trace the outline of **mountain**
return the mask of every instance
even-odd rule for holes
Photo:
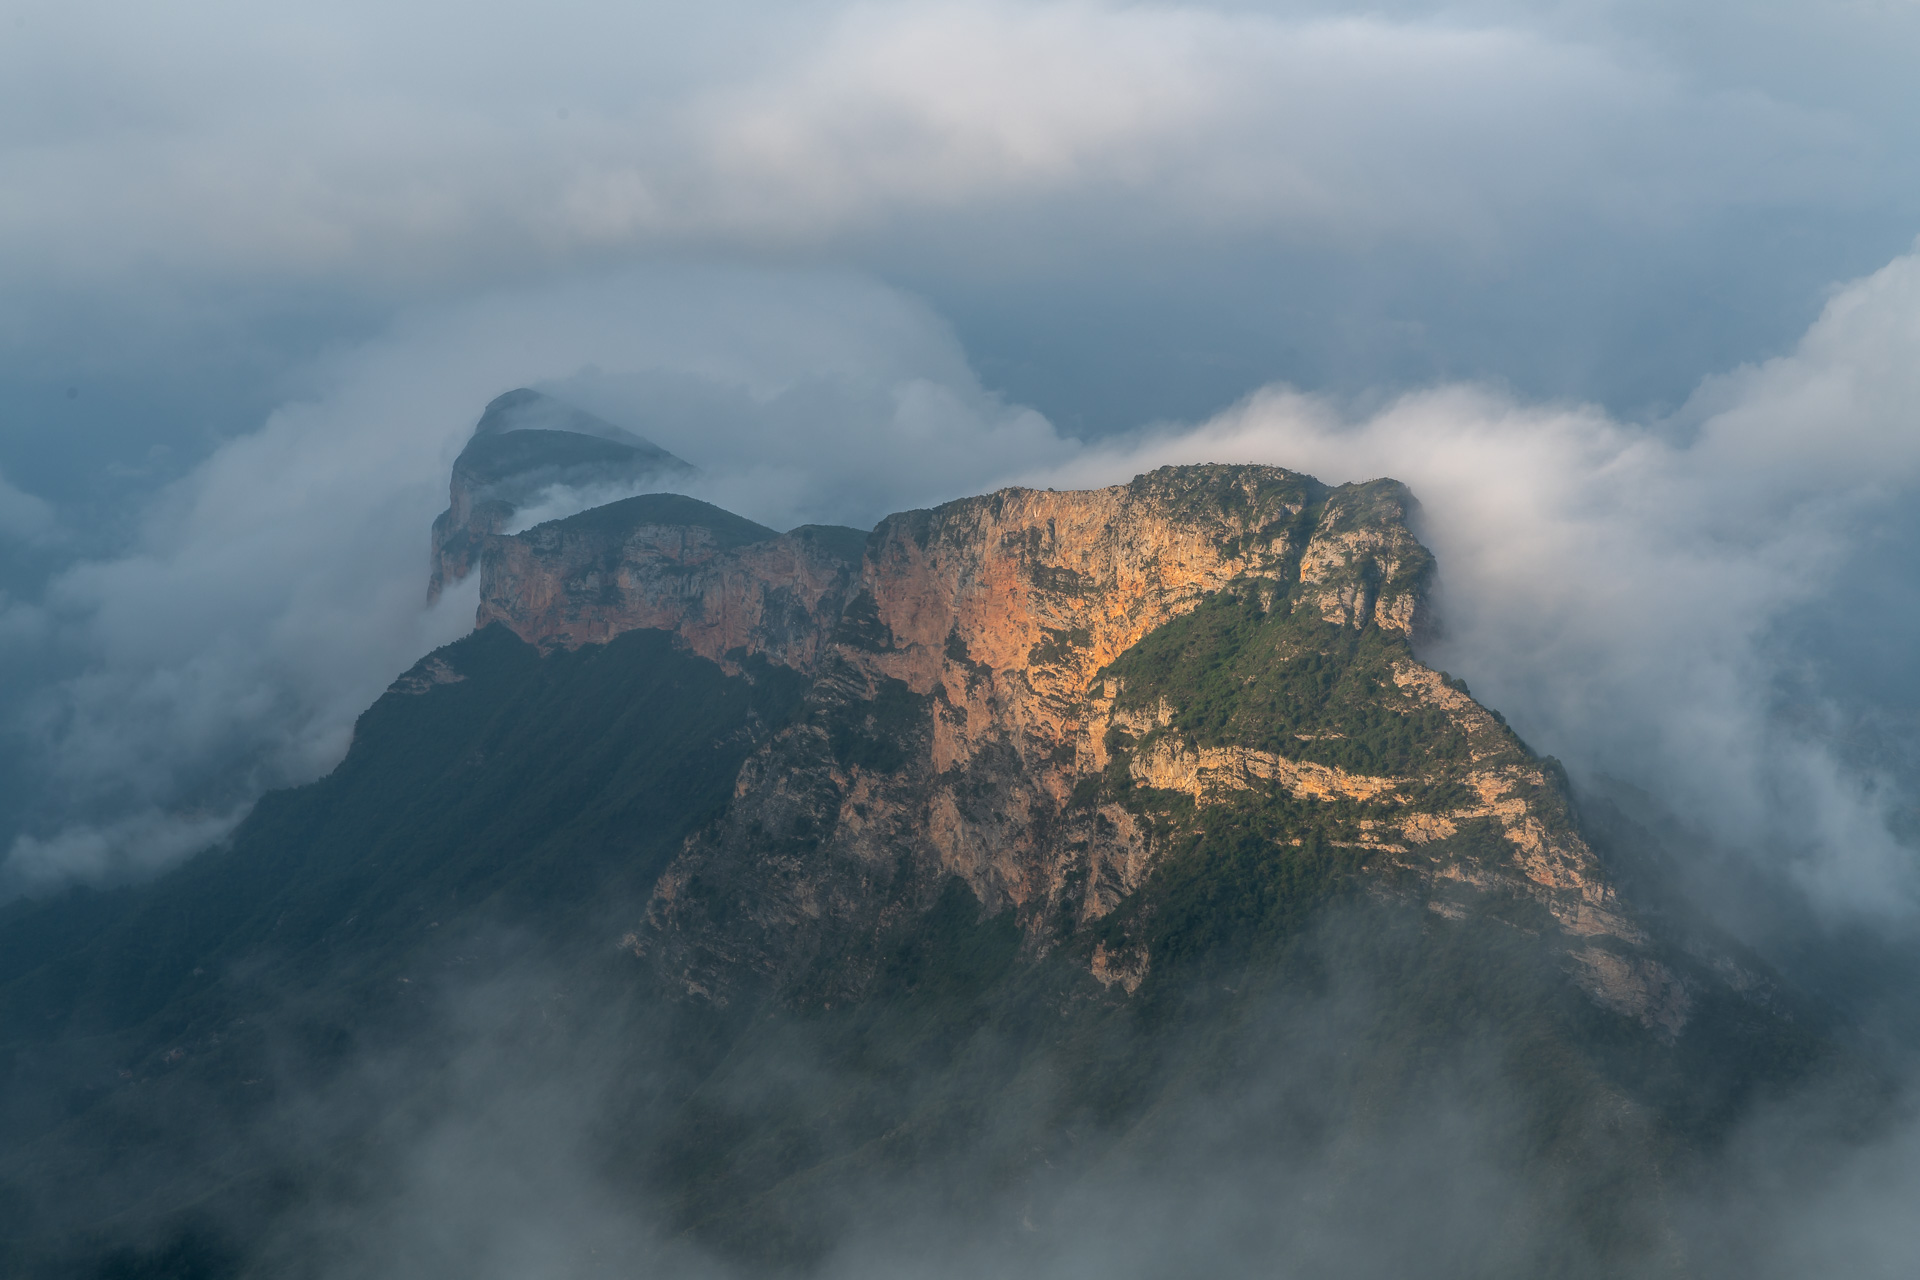
[[[690,651],[726,664],[756,654],[811,678],[805,716],[754,755],[728,816],[680,855],[655,895],[639,949],[665,957],[681,986],[717,996],[751,973],[807,972],[822,951],[862,945],[899,909],[927,909],[954,875],[991,911],[1012,910],[1033,952],[1100,932],[1088,961],[1096,977],[1136,989],[1153,964],[1146,919],[1107,922],[1167,858],[1225,819],[1296,847],[1333,850],[1450,918],[1490,907],[1531,914],[1562,949],[1569,973],[1600,1003],[1672,1035],[1687,1023],[1689,988],[1631,921],[1573,822],[1562,779],[1454,682],[1416,660],[1412,647],[1433,562],[1406,526],[1411,497],[1391,480],[1334,489],[1275,467],[1163,469],[1118,488],[1082,494],[1012,490],[887,519],[866,539],[864,572],[853,572],[849,532],[803,529],[777,537],[683,498],[643,497],[489,543],[479,612],[535,646],[572,648],[641,627],[671,630]],[[693,883],[739,885],[719,919],[683,891]],[[835,980],[855,997],[871,976],[850,968]]]
[[[469,441],[454,463],[449,489],[449,508],[433,522],[429,602],[472,571],[482,539],[507,528],[517,513],[550,489],[637,488],[648,482],[664,483],[696,474],[689,464],[631,432],[531,389],[521,388],[502,394],[487,405]]]
[[[782,534],[681,495],[641,495],[515,533],[473,531],[482,589],[474,634],[423,659],[361,717],[347,760],[325,780],[265,798],[231,840],[146,887],[11,904],[0,916],[0,1012],[9,1105],[0,1198],[6,1260],[17,1274],[414,1275],[423,1222],[455,1220],[478,1241],[572,1223],[566,1275],[695,1265],[732,1271],[897,1269],[943,1238],[955,1272],[1156,1274],[1155,1250],[1217,1272],[1472,1275],[1702,1275],[1717,1262],[1691,1234],[1681,1191],[1766,1091],[1855,1069],[1828,1016],[1755,958],[1661,904],[1627,899],[1587,841],[1565,779],[1457,681],[1419,661],[1434,562],[1410,529],[1413,497],[1393,480],[1335,487],[1278,467],[1172,467],[1090,493],[1012,489],[889,517],[870,532],[813,525]],[[497,1202],[477,1169],[545,1170]],[[536,1098],[553,1132],[509,1138]]]

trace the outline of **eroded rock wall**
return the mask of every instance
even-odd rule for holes
[[[846,554],[844,542],[804,529],[742,544],[701,526],[644,521],[625,527],[572,519],[489,540],[483,568],[477,626],[499,621],[529,642],[547,648],[602,643],[623,632],[647,628],[673,631],[694,652],[717,661],[754,654],[806,672],[815,669],[858,578],[858,562]]]
[[[812,676],[804,714],[765,743],[742,770],[726,817],[690,842],[662,879],[631,945],[685,992],[725,1001],[746,983],[826,1002],[859,996],[890,934],[930,907],[949,877],[960,876],[990,911],[1014,909],[1033,953],[1077,946],[1095,977],[1134,990],[1155,963],[1146,942],[1088,932],[1141,888],[1208,807],[1288,803],[1307,815],[1281,844],[1320,840],[1357,851],[1384,885],[1455,917],[1491,896],[1529,902],[1566,949],[1568,972],[1602,1002],[1670,1030],[1686,1018],[1686,991],[1647,951],[1577,829],[1559,779],[1473,698],[1416,659],[1407,641],[1422,627],[1431,558],[1408,527],[1412,498],[1391,480],[1336,488],[1274,467],[1169,467],[1114,488],[1074,493],[1015,489],[887,518],[866,540],[860,561],[814,537],[666,522],[561,522],[489,544],[481,614],[546,647],[598,642],[637,626],[672,630],[694,651],[723,662],[757,652]],[[1361,636],[1392,658],[1366,694],[1365,718],[1419,726],[1423,745],[1398,772],[1371,771],[1308,758],[1341,728],[1242,742],[1231,724],[1195,727],[1176,696],[1143,697],[1121,656],[1226,592],[1245,599],[1252,619],[1296,619],[1299,636]],[[1322,659],[1284,646],[1232,678],[1256,693],[1290,664]]]

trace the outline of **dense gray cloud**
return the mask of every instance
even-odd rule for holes
[[[54,509],[49,503],[12,485],[4,475],[0,475],[0,539],[30,543],[42,541],[53,534],[55,527]]]
[[[1820,287],[1886,261],[1920,220],[1920,181],[1907,166],[1920,116],[1907,61],[1920,21],[1907,5],[1772,11],[1690,5],[1684,23],[1656,6],[1617,4],[1341,4],[799,3],[477,5],[173,6],[18,2],[0,53],[0,466],[51,491],[92,492],[100,459],[165,481],[294,393],[314,352],[369,339],[400,309],[674,252],[855,267],[920,292],[958,326],[991,385],[1081,433],[1204,414],[1273,379],[1345,389],[1490,375],[1534,393],[1598,396],[1614,406],[1671,401],[1706,371],[1789,341],[1816,309]]]
[[[1657,225],[1702,208],[1815,197],[1877,181],[1857,129],[1840,115],[1753,90],[1727,92],[1615,46],[1497,18],[1380,17],[1078,2],[803,6],[784,12],[726,4],[699,18],[658,6],[520,11],[507,7],[346,5],[271,16],[209,4],[164,15],[136,5],[68,5],[19,14],[8,76],[9,160],[21,185],[0,214],[7,275],[122,288],[126,272],[246,278],[336,273],[421,280],[490,274],[503,251],[524,266],[625,246],[792,246],[869,230],[917,208],[980,208],[1009,200],[1120,199],[1108,212],[1150,234],[1252,223],[1285,235],[1364,243],[1385,235],[1476,245],[1549,212]]]

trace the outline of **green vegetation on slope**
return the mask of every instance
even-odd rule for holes
[[[423,693],[389,692],[360,718],[350,756],[326,780],[264,798],[226,848],[195,860],[136,896],[141,904],[95,935],[76,931],[67,954],[48,964],[44,953],[12,957],[25,969],[0,973],[0,1026],[35,1041],[58,1029],[121,1030],[152,1021],[156,1033],[178,1036],[203,1009],[221,1006],[227,967],[245,958],[257,982],[323,971],[339,955],[404,955],[425,925],[446,916],[495,911],[516,923],[577,914],[612,891],[643,896],[686,832],[717,813],[752,742],[754,724],[780,724],[799,708],[800,680],[784,668],[763,667],[755,680],[729,679],[715,666],[676,649],[664,632],[632,632],[607,645],[546,657],[495,626],[435,654],[451,680],[422,679]]]
[[[1223,518],[1248,530],[1224,551],[1241,552],[1280,533],[1290,533],[1296,553],[1318,522],[1322,507],[1332,490],[1312,477],[1275,468],[1252,468],[1222,464],[1163,468],[1136,477],[1127,487],[1137,496],[1155,499],[1172,520],[1207,524]]]
[[[839,559],[855,564],[861,562],[870,531],[847,526],[809,524],[795,527],[787,532],[789,536],[814,545]]]
[[[1360,630],[1325,623],[1293,595],[1276,593],[1270,583],[1243,583],[1208,598],[1195,610],[1152,632],[1112,663],[1105,673],[1124,682],[1119,706],[1150,709],[1164,699],[1174,710],[1173,727],[1203,746],[1240,745],[1364,774],[1407,777],[1432,762],[1460,760],[1468,742],[1444,710],[1417,703],[1393,683],[1393,664],[1414,660],[1404,636],[1370,625]]]

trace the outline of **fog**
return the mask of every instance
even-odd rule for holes
[[[1152,1096],[1108,1114],[1074,1101],[1066,1055],[983,1028],[956,1046],[952,1063],[906,1079],[888,1072],[884,1033],[851,1056],[828,1018],[761,1012],[767,1026],[716,1060],[682,1053],[690,1022],[636,995],[621,966],[556,954],[526,934],[484,933],[413,955],[409,993],[360,1012],[343,1059],[319,1069],[299,1032],[302,1009],[256,1003],[270,1028],[243,1090],[182,1087],[156,1062],[141,1062],[121,1106],[140,1118],[139,1132],[99,1168],[41,1158],[42,1228],[87,1227],[112,1208],[123,1267],[161,1264],[189,1239],[202,1257],[248,1260],[247,1274],[318,1280],[571,1280],[634,1274],[726,1280],[776,1273],[844,1278],[1009,1275],[1041,1280],[1182,1273],[1344,1277],[1616,1274],[1624,1256],[1645,1276],[1903,1275],[1920,1132],[1907,1106],[1862,1100],[1860,1079],[1814,1078],[1754,1106],[1726,1139],[1692,1155],[1662,1149],[1658,1122],[1641,1103],[1604,1087],[1546,1118],[1510,1075],[1531,1047],[1482,1026],[1458,1026],[1405,1062],[1382,1056],[1381,1022],[1398,1027],[1376,958],[1378,919],[1322,917],[1306,950],[1328,962],[1328,983],[1249,987],[1216,1009],[1196,1044],[1170,1045]],[[742,1169],[701,1201],[673,1181],[677,1161],[743,1134],[780,1135],[774,1151],[749,1144]],[[892,1113],[914,1128],[910,1159],[870,1126]],[[769,1174],[789,1153],[826,1157],[789,1181]],[[159,1176],[163,1213],[142,1204],[143,1180]]]
[[[68,1171],[49,1161],[42,1188],[85,1188],[90,1213],[114,1206],[162,1149],[177,1153],[167,1200],[191,1204],[184,1218],[209,1254],[250,1253],[251,1274],[337,1280],[459,1277],[546,1280],[641,1274],[726,1280],[770,1273],[764,1253],[797,1238],[777,1272],[856,1278],[887,1276],[1151,1277],[1199,1267],[1217,1275],[1525,1275],[1530,1261],[1553,1260],[1566,1275],[1598,1274],[1579,1200],[1604,1187],[1616,1153],[1595,1146],[1596,1166],[1553,1170],[1532,1151],[1527,1107],[1503,1084],[1501,1039],[1462,1034],[1423,1059],[1417,1081],[1380,1079],[1361,1097],[1381,994],[1354,964],[1320,994],[1281,990],[1251,996],[1199,1059],[1176,1048],[1154,1103],[1104,1118],[1071,1096],[1063,1060],[1042,1045],[1013,1043],[984,1028],[954,1050],[961,1068],[903,1080],[886,1072],[884,1044],[850,1062],[829,1021],[767,1013],[776,1028],[689,1072],[673,1039],[686,1025],[625,989],[624,974],[556,956],[523,934],[463,940],[461,963],[433,948],[415,958],[416,992],[354,1028],[355,1053],[321,1072],[296,1047],[299,1009],[277,1011],[277,1068],[248,1083],[253,1101],[172,1087],[169,1106],[103,1170]],[[662,1179],[689,1142],[778,1129],[797,1150],[838,1154],[787,1182],[747,1158],[734,1196],[697,1200]],[[1567,1124],[1612,1130],[1622,1153],[1645,1141],[1645,1116],[1610,1098]],[[165,1257],[183,1218],[121,1211],[116,1224],[149,1257]],[[868,1127],[889,1113],[915,1128],[916,1149],[904,1162]],[[1334,955],[1351,943],[1341,923],[1323,927],[1316,947]],[[162,1067],[141,1063],[139,1090],[165,1089]],[[290,1202],[261,1193],[268,1175],[300,1189]],[[972,1077],[1004,1082],[983,1102],[972,1097]],[[832,1112],[809,1100],[822,1094],[848,1104]],[[208,1196],[181,1194],[211,1173]],[[48,1204],[48,1221],[67,1219],[67,1206]]]

